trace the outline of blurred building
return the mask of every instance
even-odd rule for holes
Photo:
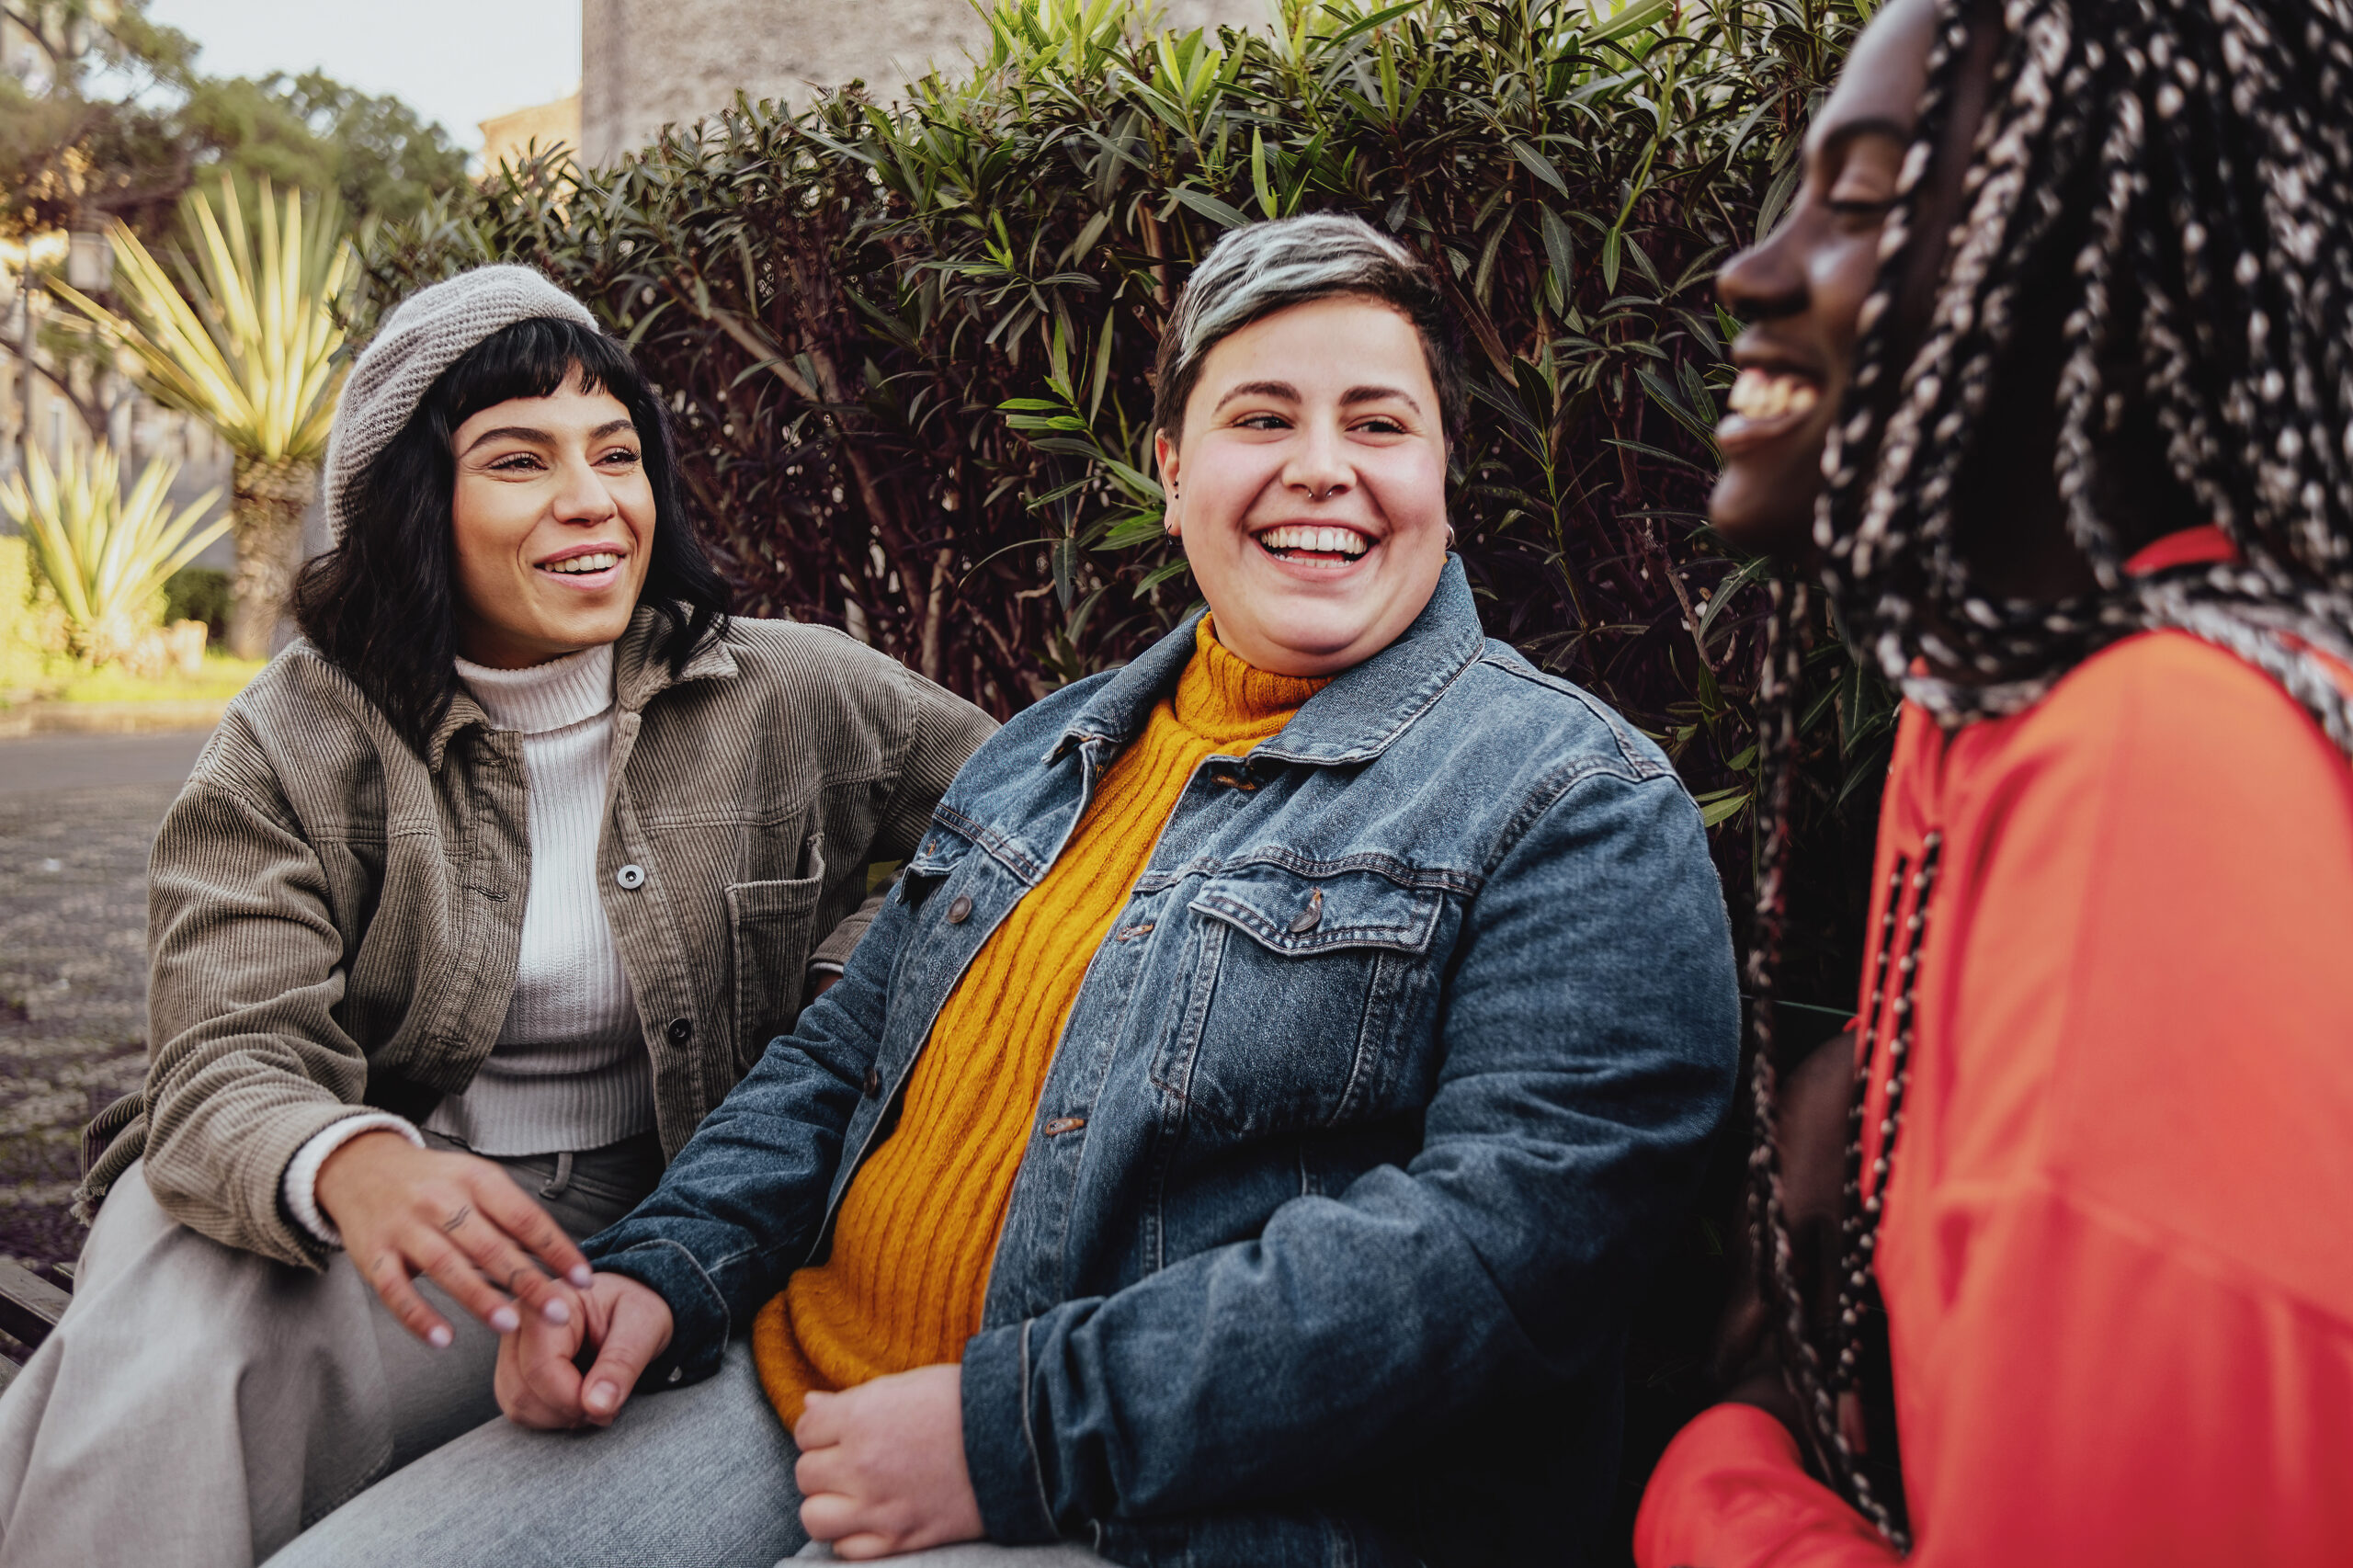
[[[653,141],[665,124],[687,124],[729,106],[737,91],[803,106],[815,88],[861,80],[885,98],[935,65],[949,66],[986,48],[987,26],[968,0],[583,0],[583,81],[578,101],[579,144],[585,163],[598,165]],[[1261,26],[1273,15],[1270,0],[1161,0],[1158,9],[1170,27]]]
[[[533,149],[544,153],[561,145],[577,154],[582,147],[582,97],[577,90],[563,98],[479,121],[483,140],[481,166],[485,176],[504,164],[520,165]]]

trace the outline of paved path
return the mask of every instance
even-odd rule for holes
[[[145,1051],[145,869],[154,830],[207,737],[197,733],[109,736],[44,736],[0,741],[0,1254],[33,1264],[67,1260],[78,1255],[82,1232],[64,1209],[80,1172],[79,1131],[97,1110],[141,1081]]]
[[[0,795],[40,793],[99,787],[167,785],[175,789],[187,778],[210,731],[133,734],[55,734],[0,739]]]

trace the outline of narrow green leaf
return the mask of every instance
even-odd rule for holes
[[[1574,241],[1566,224],[1548,204],[1540,207],[1540,227],[1549,267],[1560,283],[1563,304],[1574,281]]]
[[[1184,574],[1189,569],[1189,562],[1180,555],[1148,573],[1138,582],[1133,597],[1140,599],[1145,597],[1154,588]]]
[[[1179,187],[1169,192],[1172,197],[1186,207],[1227,228],[1240,227],[1251,222],[1247,216],[1229,204],[1207,193],[1187,187]]]
[[[1251,165],[1253,187],[1265,217],[1270,221],[1282,216],[1267,175],[1266,152],[1261,131],[1254,127],[1252,132]]]
[[[1596,43],[1617,41],[1655,26],[1670,15],[1670,0],[1633,0],[1601,28],[1585,34],[1588,41]]]
[[[1533,175],[1552,187],[1564,199],[1572,198],[1569,187],[1552,160],[1526,141],[1515,138],[1508,143],[1509,149],[1516,159]]]
[[[1745,562],[1718,585],[1701,612],[1696,632],[1697,640],[1704,646],[1708,643],[1711,631],[1722,611],[1748,585],[1760,578],[1770,567],[1769,558],[1759,556]]]
[[[1328,45],[1336,47],[1421,7],[1427,0],[1405,0],[1401,4],[1392,6],[1359,18],[1347,27],[1324,40]]]
[[[1734,817],[1746,809],[1751,799],[1751,792],[1745,789],[1730,789],[1692,797],[1700,808],[1703,828],[1711,828]]]
[[[1793,160],[1772,182],[1760,207],[1753,243],[1759,243],[1771,233],[1799,180],[1802,166]]]

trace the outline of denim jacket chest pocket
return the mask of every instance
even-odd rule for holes
[[[1346,869],[1318,872],[1258,863],[1202,881],[1188,904],[1193,926],[1175,1026],[1155,1054],[1153,1081],[1183,1118],[1241,1135],[1336,1125],[1379,1116],[1426,1074],[1400,1059],[1425,1010],[1436,1006],[1438,956],[1433,952],[1446,898],[1438,889],[1404,884],[1377,871]]]
[[[887,1081],[895,1071],[904,1071],[925,1042],[938,1012],[966,966],[1021,892],[1018,882],[982,847],[959,833],[935,824],[900,874],[894,897],[907,908],[911,928],[895,954],[890,984],[892,995],[933,998],[928,1011],[896,1008],[881,1046],[881,1071]]]

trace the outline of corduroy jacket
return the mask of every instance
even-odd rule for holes
[[[158,833],[150,865],[150,1065],[144,1087],[102,1113],[85,1142],[93,1156],[77,1204],[86,1215],[137,1157],[160,1204],[178,1221],[225,1244],[316,1268],[324,1255],[282,1209],[281,1175],[301,1144],[332,1122],[376,1106],[420,1119],[441,1096],[462,1090],[492,1050],[510,1004],[530,870],[520,737],[496,731],[462,687],[420,758],[349,679],[306,642],[296,642],[233,702]],[[858,935],[869,863],[906,859],[959,767],[995,726],[980,710],[839,631],[740,618],[676,674],[653,653],[659,621],[642,607],[616,650],[614,736],[597,865],[605,912],[630,982],[654,1067],[658,1133],[674,1153],[800,1009],[813,957],[844,958]]]

